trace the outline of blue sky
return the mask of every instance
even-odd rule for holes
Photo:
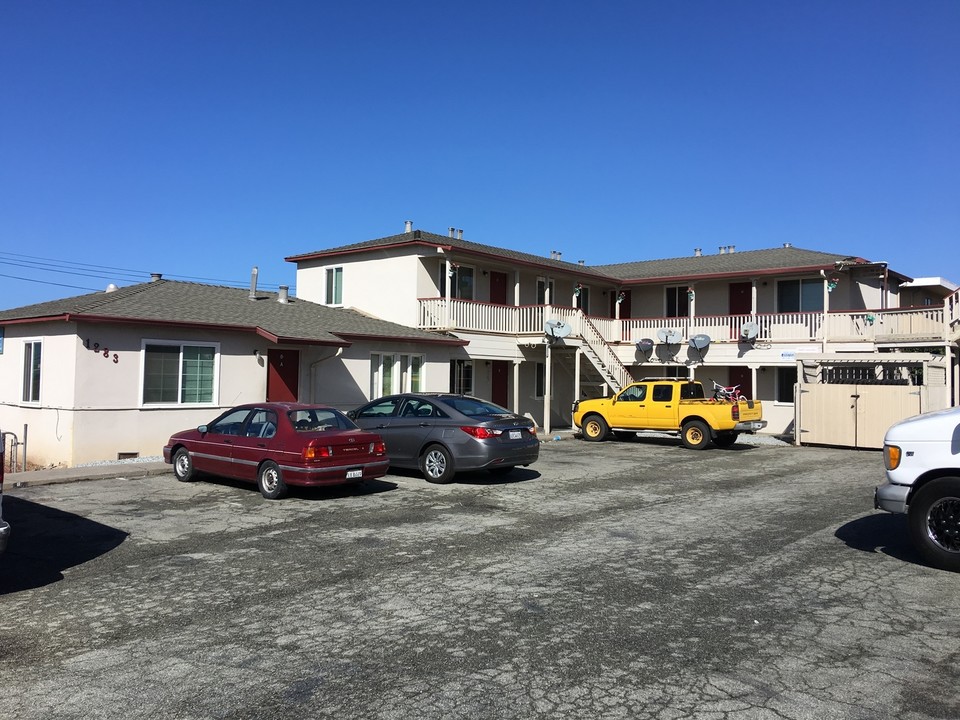
[[[404,221],[440,235],[453,225],[469,240],[595,264],[681,256],[735,244],[737,251],[793,245],[868,257],[914,277],[938,275],[960,283],[960,2],[927,0],[604,2],[310,2],[298,0],[4,0],[0,7],[0,309],[148,279],[149,273],[246,285],[255,264],[263,286],[295,285],[295,268],[285,256],[402,232]]]

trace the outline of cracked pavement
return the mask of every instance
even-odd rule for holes
[[[686,451],[674,440],[595,444],[572,440],[543,444],[540,462],[507,478],[471,473],[446,486],[430,485],[412,472],[346,489],[297,490],[285,501],[265,502],[253,486],[208,479],[182,485],[170,475],[8,489],[3,512],[15,530],[7,553],[0,558],[0,717],[49,718],[628,718],[633,719],[960,718],[956,678],[960,647],[956,602],[960,576],[924,567],[908,543],[904,518],[872,510],[872,489],[883,478],[880,453],[826,448],[736,445],[732,450]]]

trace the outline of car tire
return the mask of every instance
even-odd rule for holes
[[[288,488],[282,477],[282,472],[279,466],[274,461],[265,461],[260,467],[258,472],[257,481],[258,487],[264,498],[272,500],[281,498],[286,496]]]
[[[454,475],[454,464],[450,452],[444,447],[436,443],[427,447],[420,457],[419,466],[424,477],[428,482],[442,484],[450,482]]]
[[[908,513],[908,522],[911,539],[916,549],[929,564],[935,567],[956,572],[960,570],[960,477],[944,477],[932,481],[922,487],[910,501]]]
[[[594,442],[602,441],[606,438],[609,431],[609,427],[605,421],[600,415],[593,414],[586,417],[583,422],[582,431],[584,439]]]
[[[186,448],[180,447],[174,454],[172,461],[174,474],[178,481],[183,482],[188,482],[195,479],[196,475],[190,455]]]
[[[689,422],[684,425],[681,431],[681,438],[684,446],[689,449],[696,449],[698,450],[706,448],[710,441],[710,431],[708,426],[703,421],[695,420]]]
[[[728,448],[735,444],[740,433],[727,431],[725,432],[718,432],[714,441],[717,446],[723,448]]]

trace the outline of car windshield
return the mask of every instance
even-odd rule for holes
[[[288,411],[287,415],[292,425],[297,432],[320,432],[330,430],[358,429],[356,425],[344,415],[338,411],[328,408],[302,408]]]
[[[454,397],[445,399],[446,403],[461,413],[468,416],[512,416],[514,413],[502,407],[492,403],[469,397]]]

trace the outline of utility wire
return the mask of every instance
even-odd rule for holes
[[[39,257],[0,251],[0,264],[48,272],[131,282],[145,282],[152,272],[87,263]],[[164,273],[164,277],[193,281],[211,282],[232,287],[246,287],[248,282],[233,280]],[[38,283],[83,289],[87,288],[31,278],[26,278],[4,274],[3,277]],[[280,284],[261,282],[259,287],[277,289]],[[126,277],[120,277],[115,273],[120,273]],[[105,269],[114,273],[104,273]],[[90,272],[95,269],[101,272]]]

